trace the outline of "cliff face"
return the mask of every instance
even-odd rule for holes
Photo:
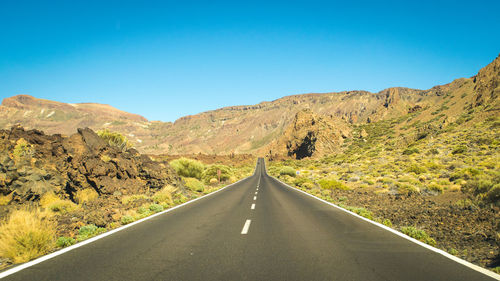
[[[495,103],[498,104],[498,99],[500,95],[500,54],[494,61],[479,71],[479,72],[474,78],[475,88],[474,86],[475,94],[474,104],[475,106],[491,104]]]
[[[297,112],[292,121],[277,142],[275,146],[275,150],[278,154],[285,155],[298,159],[315,156],[319,156],[335,152],[343,142],[344,138],[348,137],[350,133],[350,129],[344,121],[335,119],[331,117],[322,117],[307,109]]]

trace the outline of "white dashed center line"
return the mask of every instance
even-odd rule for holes
[[[257,198],[258,197],[254,196],[253,200],[256,200]]]
[[[259,192],[255,192],[256,196],[258,193]]]
[[[254,210],[255,208],[255,203],[251,205],[251,209]]]
[[[250,226],[251,220],[247,219],[245,223],[241,232],[241,234],[247,234]]]

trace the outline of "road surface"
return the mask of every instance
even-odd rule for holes
[[[259,159],[254,175],[217,193],[128,228],[8,276],[3,280],[104,280],[266,280],[393,280],[397,281],[410,280],[495,280],[487,276],[374,225],[283,185],[275,179],[266,174],[263,159]]]

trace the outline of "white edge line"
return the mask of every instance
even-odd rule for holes
[[[313,195],[301,190],[297,188],[292,187],[285,183],[273,177],[271,177],[281,183],[287,187],[311,197],[334,207],[352,215],[375,225],[393,233],[399,236],[417,244],[430,250],[440,254],[454,261],[472,269],[484,274],[497,280],[500,280],[500,275],[493,272],[489,270],[471,263],[467,261],[450,254],[442,250],[429,245],[422,242],[404,234],[396,230],[361,216],[357,214],[347,210],[337,205],[317,197]]]
[[[241,232],[242,236],[243,235],[247,234],[251,223],[251,220],[249,219],[247,219],[245,223]]]
[[[22,270],[58,256],[70,251],[88,244],[123,230],[145,221],[169,212],[186,205],[207,197],[217,193],[238,183],[250,177],[248,177],[240,180],[208,194],[202,196],[160,212],[147,217],[128,224],[106,232],[97,236],[88,239],[57,251],[25,263],[19,265],[0,273],[0,279],[6,277]]]

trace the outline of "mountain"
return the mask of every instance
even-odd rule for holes
[[[469,78],[460,78],[450,83],[423,90],[396,87],[383,90],[377,93],[362,91],[349,91],[320,94],[316,93],[288,96],[273,101],[247,106],[232,106],[183,117],[173,122],[149,121],[141,116],[124,112],[107,105],[95,104],[68,104],[39,99],[24,95],[4,99],[0,108],[0,128],[8,129],[15,124],[19,124],[26,128],[35,128],[50,133],[73,134],[78,128],[89,127],[95,130],[106,128],[125,134],[140,152],[155,154],[190,154],[194,153],[215,154],[245,153],[268,154],[275,154],[295,157],[323,155],[341,148],[344,140],[349,138],[350,131],[359,124],[401,119],[402,124],[396,125],[395,136],[403,135],[407,140],[431,133],[465,118],[480,118],[485,114],[498,114],[499,102],[500,59],[498,56],[492,63],[480,70],[476,76]],[[320,122],[309,130],[308,121]],[[467,117],[462,113],[470,111],[475,113]],[[297,153],[303,146],[307,154]],[[485,110],[474,110],[480,107]]]

